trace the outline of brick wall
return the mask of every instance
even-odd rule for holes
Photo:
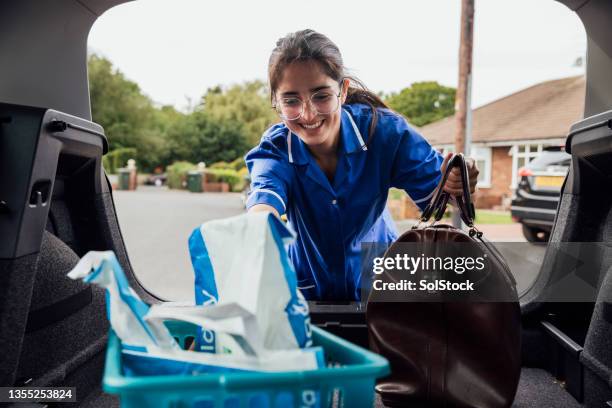
[[[485,209],[498,208],[503,205],[509,206],[509,199],[512,193],[510,187],[512,180],[512,156],[508,155],[510,146],[492,147],[492,164],[491,187],[487,188],[479,187],[475,200],[476,207]],[[394,219],[417,218],[420,216],[420,211],[416,205],[408,198],[405,196],[400,200],[388,200],[388,206]]]
[[[511,146],[505,146],[501,147],[492,147],[492,163],[491,188],[485,188],[479,187],[476,199],[476,207],[481,208],[492,208],[496,206],[501,206],[511,195],[511,191],[510,187],[512,180],[512,157],[508,153]]]

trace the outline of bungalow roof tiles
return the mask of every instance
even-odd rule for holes
[[[585,82],[584,75],[543,82],[517,92],[482,106],[473,110],[472,123],[472,142],[488,143],[508,141],[512,142],[565,137],[571,125],[583,118],[585,94]],[[453,116],[424,126],[419,129],[432,145],[452,144],[454,139],[455,121]]]

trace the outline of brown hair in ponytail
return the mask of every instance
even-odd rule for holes
[[[343,79],[348,78],[351,84],[348,89],[346,103],[362,103],[370,106],[373,112],[368,138],[368,143],[373,135],[378,119],[376,108],[388,108],[379,96],[368,90],[362,82],[356,78],[347,75],[339,49],[329,38],[313,30],[308,29],[289,34],[278,40],[269,60],[268,72],[271,94],[271,100],[273,101],[275,92],[282,77],[283,70],[293,62],[317,61],[327,75],[341,84]]]

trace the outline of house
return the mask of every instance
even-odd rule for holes
[[[470,155],[476,160],[480,171],[476,204],[480,208],[507,207],[518,179],[518,170],[531,160],[545,147],[553,145],[564,145],[567,134],[571,125],[583,118],[585,94],[585,76],[578,76],[543,82],[512,94],[473,110],[472,119],[472,144]],[[420,128],[420,132],[433,146],[446,152],[454,150],[455,117],[449,117]]]

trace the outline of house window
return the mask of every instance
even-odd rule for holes
[[[481,188],[491,188],[492,160],[492,151],[490,147],[482,146],[471,146],[470,156],[474,159],[479,170],[478,181],[478,186]]]
[[[543,145],[541,144],[523,144],[521,145],[515,145],[511,148],[509,153],[513,158],[512,179],[512,183],[511,188],[516,188],[518,181],[518,170],[523,167],[524,167],[532,160],[542,151]]]
[[[491,188],[492,160],[492,151],[490,147],[474,145],[472,145],[470,149],[471,150],[469,156],[474,159],[479,170],[478,181],[478,188]],[[444,155],[450,152],[454,152],[454,145],[444,145],[437,148]]]

